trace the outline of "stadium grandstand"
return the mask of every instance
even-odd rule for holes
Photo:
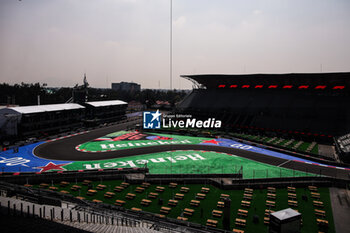
[[[126,102],[119,100],[112,100],[110,101],[102,101],[86,102],[82,105],[84,105],[86,109],[86,123],[92,124],[96,124],[121,120],[123,118],[125,118],[125,114],[126,110],[128,104]]]
[[[127,106],[126,102],[118,100],[112,100],[106,101],[85,102],[84,104],[68,103],[61,104],[39,105],[29,106],[9,107],[0,109],[0,125],[1,139],[26,137],[30,136],[34,136],[38,137],[47,135],[47,133],[62,132],[79,128],[83,126],[89,126],[119,120],[125,118],[125,113]]]
[[[347,134],[336,138],[335,140],[335,144],[337,152],[341,158],[344,162],[350,163],[350,134]]]
[[[85,107],[74,103],[68,103],[66,104],[36,105],[34,106],[24,106],[4,108],[0,110],[0,123],[1,135],[12,136],[17,136],[21,135],[24,136],[40,134],[40,132],[48,131],[63,130],[75,127],[80,127],[82,123],[81,119],[83,119]]]
[[[229,75],[214,74],[202,75],[183,75],[181,76],[193,82],[194,89],[178,106],[178,111],[200,118],[212,117],[222,120],[226,129],[241,132],[250,132],[254,134],[262,134],[271,133],[289,138],[298,137],[313,141],[332,142],[334,136],[339,136],[350,132],[350,124],[349,120],[350,112],[348,105],[350,98],[350,73],[292,73],[290,74],[263,74]]]

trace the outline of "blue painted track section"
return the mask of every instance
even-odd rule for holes
[[[38,142],[30,145],[22,146],[18,148],[18,153],[14,153],[13,149],[8,150],[6,151],[0,152],[0,171],[3,172],[38,172],[42,169],[38,167],[47,165],[49,162],[53,162],[56,164],[61,164],[70,163],[70,161],[62,161],[48,160],[41,158],[39,158],[33,155],[33,149],[37,146],[46,142]]]

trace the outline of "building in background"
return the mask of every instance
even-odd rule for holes
[[[141,89],[141,85],[136,83],[130,82],[122,82],[118,83],[112,83],[112,89],[118,91],[135,92],[139,92]]]
[[[132,102],[131,100],[128,104],[127,111],[129,112],[133,112],[142,111],[146,109],[146,105],[141,103],[141,102],[133,100]]]

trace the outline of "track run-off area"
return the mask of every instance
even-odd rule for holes
[[[219,138],[210,138],[130,131],[124,131],[128,123],[101,128],[30,145],[20,147],[17,154],[11,150],[0,153],[0,167],[2,172],[44,172],[99,169],[141,167],[147,166],[152,174],[205,174],[214,173],[218,174],[242,172],[244,179],[259,178],[310,176],[330,176],[345,179],[349,179],[350,168],[342,167],[336,167],[303,159],[289,155],[272,151],[262,148],[240,143],[231,139]]]

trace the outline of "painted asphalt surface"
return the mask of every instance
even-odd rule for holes
[[[126,123],[122,124],[94,130],[86,133],[41,144],[36,147],[33,152],[36,156],[47,159],[54,160],[61,160],[63,164],[66,161],[83,161],[98,160],[124,157],[175,150],[200,150],[220,152],[231,154],[233,154],[256,161],[286,168],[307,172],[350,180],[350,168],[339,168],[306,160],[260,148],[256,150],[250,150],[240,149],[229,146],[234,141],[226,139],[217,139],[222,142],[217,145],[215,144],[207,143],[196,145],[162,145],[120,150],[116,151],[91,153],[76,151],[76,146],[114,132],[125,129],[127,125],[132,123]]]

